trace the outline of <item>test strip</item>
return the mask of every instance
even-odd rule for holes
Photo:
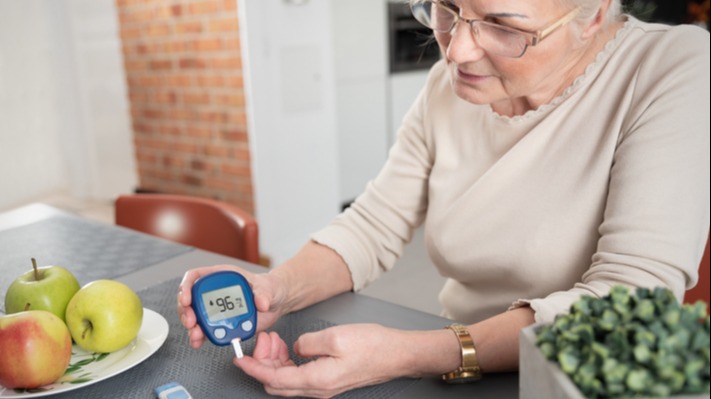
[[[237,358],[241,358],[244,356],[243,353],[241,346],[241,342],[239,338],[236,338],[231,341],[235,354]]]

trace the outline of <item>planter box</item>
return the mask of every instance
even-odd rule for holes
[[[519,383],[519,399],[584,399],[585,397],[567,375],[559,369],[557,363],[547,360],[535,344],[537,331],[541,324],[536,324],[522,329],[520,340]],[[696,399],[709,398],[709,394],[700,394],[698,395],[677,395],[672,397],[676,399]]]

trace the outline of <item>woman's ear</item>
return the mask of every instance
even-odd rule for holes
[[[604,25],[606,17],[611,1],[612,0],[602,0],[600,3],[600,7],[597,13],[592,20],[588,23],[587,27],[583,30],[582,35],[582,39],[588,39],[594,36],[597,31]]]

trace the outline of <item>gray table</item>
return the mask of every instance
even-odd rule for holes
[[[125,283],[138,292],[147,308],[157,311],[169,321],[170,331],[166,343],[146,361],[125,372],[92,385],[51,398],[90,397],[152,398],[152,390],[155,386],[172,381],[183,383],[195,398],[214,398],[229,397],[252,398],[268,397],[258,383],[232,365],[231,347],[218,347],[208,344],[199,350],[189,348],[185,331],[180,325],[175,310],[175,295],[182,273],[191,268],[222,263],[236,264],[252,272],[265,272],[265,268],[231,258],[193,248],[166,242],[155,243],[155,238],[114,226],[96,224],[41,204],[34,204],[0,215],[0,237],[12,237],[14,231],[20,233],[30,225],[59,217],[72,219],[72,229],[80,230],[91,229],[99,233],[90,235],[116,234],[116,230],[121,230],[120,236],[143,243],[137,246],[132,244],[128,252],[160,249],[162,256],[145,256],[146,263],[137,267],[131,263],[130,271],[119,275],[110,266],[98,274],[101,278],[112,278]],[[376,323],[402,329],[438,329],[452,321],[362,295],[346,293],[284,318],[274,328],[289,344],[304,332],[319,330],[337,324],[360,323]],[[435,378],[401,379],[370,387],[363,388],[342,394],[338,398],[511,398],[518,397],[518,373],[501,373],[488,375],[477,383],[461,385],[447,385]],[[11,248],[0,254],[0,267],[4,259],[14,259]],[[86,248],[106,243],[96,244],[88,237]],[[245,351],[250,353],[252,342],[245,342]],[[55,245],[57,237],[43,237]],[[7,286],[0,286],[3,294]],[[75,235],[69,235],[66,239],[73,239]]]

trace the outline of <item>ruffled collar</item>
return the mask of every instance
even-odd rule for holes
[[[626,20],[622,27],[616,32],[614,37],[606,43],[601,51],[596,55],[594,59],[585,69],[561,94],[554,98],[549,102],[529,111],[522,115],[516,115],[511,117],[498,114],[489,106],[489,111],[495,119],[511,123],[526,121],[533,119],[545,114],[569,97],[579,88],[587,82],[591,76],[595,76],[600,69],[610,57],[623,38],[633,25],[635,20],[633,16],[625,15]]]

